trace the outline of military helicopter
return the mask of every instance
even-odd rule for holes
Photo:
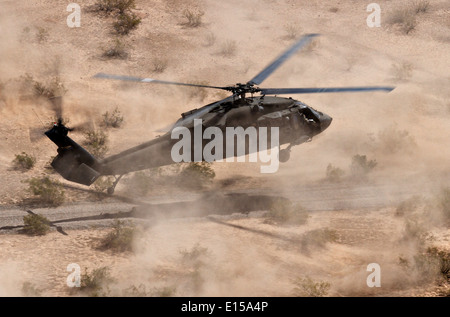
[[[309,44],[318,34],[305,34],[258,74],[246,83],[238,83],[233,86],[214,86],[166,81],[156,79],[98,73],[93,77],[100,78],[147,83],[218,89],[230,92],[231,96],[204,106],[181,114],[181,118],[177,121],[159,137],[101,160],[96,158],[67,135],[72,130],[66,127],[60,118],[49,131],[44,132],[46,136],[58,146],[58,154],[51,164],[54,169],[67,180],[89,186],[99,177],[103,175],[112,175],[116,177],[116,181],[108,190],[108,194],[113,194],[115,187],[123,175],[132,172],[171,164],[175,163],[171,154],[173,147],[177,141],[172,138],[172,132],[179,128],[185,128],[193,131],[195,127],[193,123],[201,121],[201,127],[203,132],[209,127],[214,127],[223,131],[227,128],[240,126],[244,129],[251,127],[279,127],[279,161],[286,162],[290,156],[290,151],[292,147],[312,140],[313,137],[321,133],[329,127],[332,121],[330,116],[290,97],[284,98],[276,95],[299,94],[378,91],[391,92],[395,87],[380,86],[317,88],[262,88],[258,86],[299,50]],[[246,145],[244,155],[251,154],[259,149]],[[193,150],[196,145],[192,144],[190,156],[193,162],[196,158]],[[223,159],[232,155],[236,156],[236,152],[230,153],[223,150]],[[202,141],[202,148],[206,147],[206,140]],[[226,148],[226,142],[222,142],[224,149]],[[282,145],[287,147],[280,150]]]

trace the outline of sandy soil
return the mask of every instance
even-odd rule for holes
[[[0,235],[0,296],[36,295],[25,284],[45,296],[79,296],[66,286],[68,264],[78,263],[83,271],[107,266],[115,280],[105,295],[126,295],[133,285],[147,295],[161,296],[165,291],[174,296],[298,296],[299,277],[328,282],[330,296],[438,296],[449,293],[449,286],[414,261],[428,245],[448,251],[450,235],[448,224],[434,205],[442,188],[450,186],[450,124],[450,78],[448,72],[450,61],[450,4],[444,0],[430,0],[427,12],[414,13],[416,28],[408,34],[389,22],[396,10],[412,6],[410,1],[378,1],[382,9],[382,27],[367,28],[366,4],[355,1],[330,1],[250,0],[243,9],[241,1],[187,0],[137,0],[134,12],[143,20],[137,29],[121,39],[128,54],[126,59],[104,59],[101,54],[113,43],[112,19],[86,10],[96,1],[82,1],[81,27],[70,29],[66,23],[66,0],[0,1],[0,213],[15,209],[24,210],[22,202],[30,197],[25,180],[46,173],[44,167],[56,152],[56,147],[46,138],[35,138],[35,131],[55,119],[48,101],[33,98],[27,74],[44,83],[58,75],[65,88],[64,115],[74,125],[90,120],[98,127],[103,113],[119,107],[125,118],[123,128],[109,130],[110,155],[158,136],[157,130],[178,119],[181,113],[221,98],[223,93],[210,92],[202,99],[183,89],[153,85],[126,84],[93,79],[97,72],[142,76],[186,82],[201,81],[214,85],[228,85],[249,80],[294,40],[288,34],[322,33],[313,47],[296,55],[264,82],[263,87],[288,87],[392,85],[397,87],[392,93],[299,95],[294,97],[333,117],[333,124],[312,142],[294,148],[289,162],[282,164],[277,174],[261,176],[258,164],[243,163],[213,164],[217,177],[209,189],[271,194],[287,197],[309,210],[309,220],[303,225],[281,225],[267,222],[264,209],[248,215],[234,214],[231,209],[226,216],[193,217],[150,221],[134,243],[134,252],[116,253],[96,249],[97,242],[111,229],[68,227],[66,236],[55,231],[41,237],[31,237],[7,231]],[[422,227],[420,239],[411,236],[408,216],[396,216],[398,204],[415,195],[423,196],[426,203],[411,212]],[[378,162],[365,181],[356,182],[348,176],[352,155],[364,155]],[[99,214],[105,211],[92,195],[67,189],[68,205],[73,206],[73,218],[82,213],[84,204],[94,201]],[[137,198],[142,201],[183,201],[194,192],[162,189]],[[36,167],[26,172],[12,170],[12,159],[23,151],[37,157]],[[382,288],[367,288],[367,266],[371,263],[381,264]],[[183,11],[188,8],[204,11],[203,24],[197,28],[185,27]],[[331,185],[326,179],[326,169],[330,163],[346,172],[341,183]],[[308,240],[308,231],[331,230],[336,236],[333,241]],[[161,74],[154,71],[154,60],[166,59],[167,67]],[[228,57],[222,53],[228,40],[236,44],[236,50]],[[117,195],[129,195],[126,179],[117,188]],[[194,261],[187,260],[185,254],[201,250]],[[74,131],[74,140],[83,140],[83,134]],[[41,211],[56,214],[58,208]]]

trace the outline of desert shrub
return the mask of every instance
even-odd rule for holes
[[[315,247],[324,248],[327,243],[336,242],[338,238],[337,231],[326,228],[320,228],[322,229],[317,229],[309,231],[304,234],[301,239],[301,245],[304,250],[308,251],[310,247],[317,248]]]
[[[200,101],[202,101],[207,98],[208,94],[208,88],[200,87],[186,87],[187,94],[190,99],[197,99]],[[187,83],[191,84],[200,85],[209,85],[211,84],[207,81],[190,81]]]
[[[113,185],[114,181],[114,177],[110,176],[101,176],[93,183],[94,189],[99,192],[103,192],[105,191]]]
[[[108,286],[116,280],[111,276],[109,267],[100,267],[102,268],[93,269],[90,273],[86,268],[84,273],[81,276],[81,284],[79,290],[85,293],[90,296],[95,297],[104,296],[108,294],[109,292]]]
[[[156,73],[162,73],[167,69],[168,65],[168,60],[165,58],[154,58],[152,61],[152,71]]]
[[[47,29],[43,27],[38,27],[37,30],[36,37],[36,41],[37,39],[38,43],[42,43],[46,41],[47,41],[48,37],[49,37],[49,33]]]
[[[235,55],[237,48],[237,46],[236,41],[232,40],[227,40],[220,46],[219,55],[221,55],[225,57],[231,57]]]
[[[442,276],[446,281],[450,281],[450,253],[447,251],[439,249],[436,247],[430,247],[426,250],[426,254],[436,260],[438,264],[439,271]]]
[[[387,154],[394,154],[399,152],[408,153],[412,153],[417,146],[414,137],[410,135],[408,131],[398,129],[396,125],[392,125],[381,131],[378,135],[378,146],[380,150]]]
[[[208,249],[204,247],[202,247],[198,242],[197,244],[196,244],[189,250],[184,249],[179,251],[183,263],[188,264],[197,263],[202,260],[200,259],[203,257],[208,254]]]
[[[167,287],[169,286],[158,288],[154,288],[151,290],[147,290],[146,286],[144,284],[140,284],[137,288],[134,284],[128,288],[124,290],[122,296],[125,297],[151,297],[149,296],[156,297],[171,297],[175,295],[176,289],[175,287]]]
[[[50,230],[50,224],[49,226],[50,221],[45,217],[41,215],[37,214],[30,214],[23,217],[24,225],[22,232],[28,235],[37,236],[39,236],[47,234]]]
[[[414,12],[417,14],[421,13],[425,13],[429,10],[430,4],[431,3],[427,0],[417,0],[412,3],[413,8]]]
[[[28,153],[23,152],[20,154],[15,155],[15,159],[13,161],[13,165],[15,169],[20,170],[29,170],[33,168],[36,162],[36,161],[35,157],[27,154]]]
[[[117,33],[121,35],[125,35],[129,34],[132,30],[136,29],[141,22],[141,19],[135,14],[131,12],[127,13],[124,13],[119,15],[117,21],[113,22],[113,27]]]
[[[95,4],[89,7],[89,11],[102,13],[107,16],[110,15],[114,16],[117,20],[113,23],[113,27],[117,34],[124,35],[129,34],[132,30],[136,29],[141,22],[141,19],[135,14],[131,10],[135,8],[135,0],[98,0]]]
[[[85,133],[85,139],[84,144],[89,152],[93,154],[93,155],[97,157],[102,158],[105,156],[108,151],[108,137],[106,133],[100,130],[98,131],[94,130],[90,130],[86,132]]]
[[[117,252],[132,251],[133,244],[133,240],[135,236],[136,232],[136,228],[131,223],[117,219],[112,224],[113,229],[100,241],[99,249],[104,250],[111,250]]]
[[[104,49],[102,55],[102,57],[109,59],[123,59],[127,58],[128,54],[125,48],[125,44],[118,38],[116,38],[109,47]]]
[[[55,156],[52,156],[47,162],[44,166],[44,169],[46,173],[53,174],[56,172],[52,166],[51,165],[51,164],[55,158]]]
[[[318,49],[320,45],[320,41],[317,39],[312,39],[309,44],[308,44],[302,49],[302,53],[307,54],[313,53],[314,52]]]
[[[208,33],[205,37],[205,45],[206,47],[210,47],[214,45],[216,42],[217,38],[215,34],[210,32],[211,33]]]
[[[412,64],[408,62],[401,62],[403,63],[398,63],[392,64],[391,69],[394,79],[401,81],[407,80],[411,78],[412,76],[413,70],[414,68]]]
[[[132,174],[130,178],[126,180],[127,188],[127,192],[134,195],[138,196],[142,196],[148,194],[149,191],[153,188],[154,182],[156,182],[149,171],[140,171]]]
[[[377,166],[377,164],[376,160],[368,160],[366,155],[361,155],[357,154],[352,157],[352,162],[350,168],[353,177],[359,178],[363,178]]]
[[[171,297],[175,296],[176,292],[176,287],[165,286],[167,287],[155,288],[153,289],[151,293],[151,296],[156,297]]]
[[[118,128],[122,125],[124,118],[120,110],[119,110],[117,106],[111,113],[107,111],[102,115],[103,119],[103,125],[107,127]]]
[[[29,282],[24,282],[21,289],[23,296],[28,297],[40,297],[42,292],[42,290],[38,289],[33,283]]]
[[[101,12],[106,14],[117,13],[122,14],[130,10],[135,8],[135,0],[97,0],[97,2],[91,7],[91,11],[97,12]]]
[[[293,282],[296,286],[294,289],[294,296],[305,297],[323,297],[327,295],[331,286],[330,282],[320,281],[316,282],[309,277],[299,277]]]
[[[448,187],[442,189],[440,194],[438,196],[438,208],[439,208],[443,215],[445,220],[450,221],[450,187]]]
[[[216,175],[212,167],[212,163],[204,161],[200,162],[191,162],[184,166],[179,175],[183,186],[192,186],[198,188],[204,187],[204,185],[208,185],[212,182]]]
[[[202,25],[202,19],[205,13],[202,11],[196,11],[188,9],[187,9],[183,11],[183,16],[186,20],[186,22],[184,24],[185,26],[194,28],[198,27]]]
[[[299,203],[295,203],[285,199],[276,199],[271,205],[267,214],[266,215],[268,223],[288,224],[297,225],[301,225],[306,223],[309,216],[307,212]]]
[[[402,216],[413,213],[415,211],[416,211],[422,202],[422,197],[415,195],[405,200],[398,204],[396,208],[395,215],[398,216]]]
[[[406,8],[400,8],[402,9],[398,9],[391,14],[388,18],[388,23],[394,25],[398,26],[399,30],[405,34],[409,34],[411,32],[416,28],[417,24],[416,13],[414,9]]]
[[[180,251],[182,263],[183,267],[188,267],[189,271],[188,275],[190,284],[194,291],[199,291],[202,287],[205,281],[205,280],[201,273],[201,269],[204,265],[204,260],[203,262],[204,257],[208,255],[208,249],[203,247],[198,243],[190,250],[182,250]]]
[[[67,92],[67,90],[61,80],[59,76],[55,76],[49,81],[51,82],[46,83],[40,82],[33,79],[32,78],[30,79],[33,86],[33,90],[35,95],[39,97],[42,96],[42,97],[51,98],[58,96],[60,96]]]
[[[339,10],[339,8],[337,7],[331,7],[328,11],[333,13],[337,13]]]
[[[284,28],[286,33],[286,39],[291,40],[297,39],[301,31],[301,29],[297,24],[293,23],[288,23],[290,24],[286,24]]]
[[[333,166],[331,163],[327,166],[326,173],[326,180],[330,182],[334,183],[342,181],[342,179],[345,173],[341,168]]]
[[[47,176],[40,178],[32,178],[26,181],[29,183],[29,190],[33,195],[38,196],[40,202],[53,206],[59,206],[64,202],[65,198],[65,194],[61,187],[61,185],[58,181],[54,180]]]

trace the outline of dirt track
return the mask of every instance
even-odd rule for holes
[[[331,1],[249,0],[241,11],[243,1],[187,0],[136,0],[135,13],[143,19],[138,28],[121,39],[127,54],[125,59],[106,59],[101,55],[115,40],[112,28],[113,19],[86,10],[95,0],[82,1],[82,28],[67,28],[67,1],[0,1],[0,263],[0,296],[23,296],[31,293],[22,287],[28,282],[44,296],[72,296],[66,285],[68,263],[78,263],[83,270],[107,266],[117,280],[106,295],[121,295],[132,286],[145,288],[145,295],[160,296],[166,291],[173,296],[306,296],[295,291],[297,277],[331,283],[327,296],[434,296],[448,294],[448,283],[438,283],[430,268],[417,261],[428,246],[435,246],[448,251],[450,237],[448,226],[432,208],[425,204],[403,216],[395,215],[400,203],[417,195],[434,205],[441,190],[450,186],[449,145],[450,96],[448,71],[450,58],[450,8],[447,0],[431,0],[426,11],[414,13],[415,28],[407,35],[399,25],[390,23],[398,9],[410,8],[412,1],[378,1],[382,9],[382,27],[368,28],[366,3]],[[34,98],[28,75],[45,84],[58,76],[66,89],[64,114],[74,126],[89,119],[99,126],[103,112],[119,107],[125,118],[122,128],[109,130],[109,154],[114,154],[158,136],[156,130],[178,119],[181,113],[222,98],[221,93],[188,91],[161,86],[126,84],[92,79],[99,72],[150,77],[185,82],[205,82],[212,85],[228,85],[246,81],[254,76],[297,37],[306,33],[320,33],[321,37],[314,45],[293,57],[264,83],[264,87],[297,87],[391,85],[397,88],[389,94],[337,94],[299,95],[292,97],[334,117],[332,125],[310,143],[293,148],[290,161],[281,165],[277,174],[261,177],[258,164],[212,164],[217,176],[208,191],[155,189],[132,199],[100,198],[66,186],[66,203],[58,208],[37,208],[26,206],[31,197],[25,180],[45,174],[73,186],[44,168],[57,149],[48,139],[36,137],[35,131],[55,119],[48,101]],[[96,245],[109,231],[110,219],[88,221],[85,217],[125,212],[145,228],[134,244],[134,253],[117,253],[97,250]],[[265,204],[275,197],[283,197],[299,203],[309,212],[308,222],[301,225],[281,225],[267,221]],[[34,237],[17,234],[27,210],[45,215],[68,235],[53,231],[46,236]],[[356,153],[377,161],[377,165],[364,180],[351,178],[350,163]],[[33,170],[24,172],[11,169],[13,158],[24,150],[38,159]],[[369,288],[366,283],[368,263],[379,263],[382,269],[382,288]],[[202,27],[186,28],[183,12],[186,8],[204,11]],[[330,182],[325,173],[329,164],[344,171],[341,182]],[[116,195],[130,197],[129,176],[117,188]],[[336,235],[333,240],[310,239],[311,233],[331,231]],[[410,220],[415,220],[426,240],[411,237]],[[155,72],[155,63],[165,59],[166,67],[161,73]],[[198,253],[197,261],[185,261],[185,252]],[[84,137],[79,131],[70,135],[81,143]],[[234,51],[226,52],[227,44],[234,43]]]

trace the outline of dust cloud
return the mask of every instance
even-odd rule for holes
[[[134,253],[99,252],[93,246],[109,229],[72,230],[67,237],[53,232],[44,237],[2,236],[0,262],[0,296],[25,296],[22,287],[31,273],[46,278],[31,285],[49,296],[68,296],[72,294],[65,284],[68,264],[77,262],[84,268],[109,267],[116,281],[110,285],[108,295],[185,296],[308,296],[302,291],[315,286],[299,282],[299,278],[309,277],[314,282],[324,281],[330,284],[326,296],[388,296],[436,295],[434,280],[438,274],[432,264],[425,264],[429,236],[448,238],[448,231],[434,199],[442,188],[450,186],[449,105],[448,74],[449,42],[427,36],[437,30],[444,35],[449,27],[432,21],[446,11],[444,1],[430,1],[430,10],[417,17],[418,25],[413,33],[406,35],[388,25],[378,29],[367,28],[365,7],[339,2],[247,1],[245,10],[237,10],[243,1],[156,1],[135,1],[143,24],[122,40],[128,53],[128,58],[105,60],[101,53],[113,40],[110,24],[99,15],[83,11],[81,29],[67,29],[65,7],[42,1],[35,9],[29,3],[5,4],[0,15],[0,132],[8,137],[0,139],[0,171],[3,175],[1,198],[5,200],[24,190],[22,180],[38,171],[25,175],[11,172],[8,167],[15,154],[31,149],[41,167],[56,150],[45,141],[30,142],[29,130],[53,122],[54,114],[48,101],[34,97],[28,74],[36,81],[48,84],[57,77],[65,87],[63,115],[74,125],[89,121],[100,128],[102,113],[118,107],[125,118],[123,127],[109,133],[111,155],[160,135],[158,130],[177,120],[181,113],[225,97],[214,91],[194,93],[177,87],[99,80],[92,77],[99,72],[223,86],[250,80],[296,38],[306,33],[321,33],[320,37],[309,47],[292,58],[263,83],[260,87],[324,87],[385,85],[397,87],[390,93],[297,95],[293,97],[334,118],[331,126],[311,142],[293,148],[290,160],[281,166],[278,174],[262,177],[257,163],[213,164],[217,179],[206,194],[236,190],[287,198],[300,204],[308,211],[309,219],[303,225],[278,225],[268,222],[265,215],[269,206],[256,208],[247,215],[232,210],[220,215],[208,203],[173,207],[171,211],[184,217],[157,216],[142,222],[145,226],[134,241]],[[169,198],[170,203],[193,199],[198,193],[188,189],[158,189],[140,199],[145,200]],[[352,160],[357,154],[376,161],[376,166],[362,177],[352,174]],[[378,262],[382,269],[382,288],[367,287],[367,265]],[[183,25],[185,8],[205,12],[201,28],[189,28]],[[399,204],[415,195],[423,197],[420,206],[405,215],[397,215]],[[330,181],[326,172],[330,165],[343,171],[337,182]],[[154,62],[163,57],[168,65],[162,73],[154,72]],[[380,1],[388,13],[395,9],[391,1]],[[119,194],[127,193],[125,182],[116,187]],[[74,131],[73,139],[82,140],[83,134]],[[208,216],[195,214],[204,207]],[[396,5],[408,5],[405,0]]]

